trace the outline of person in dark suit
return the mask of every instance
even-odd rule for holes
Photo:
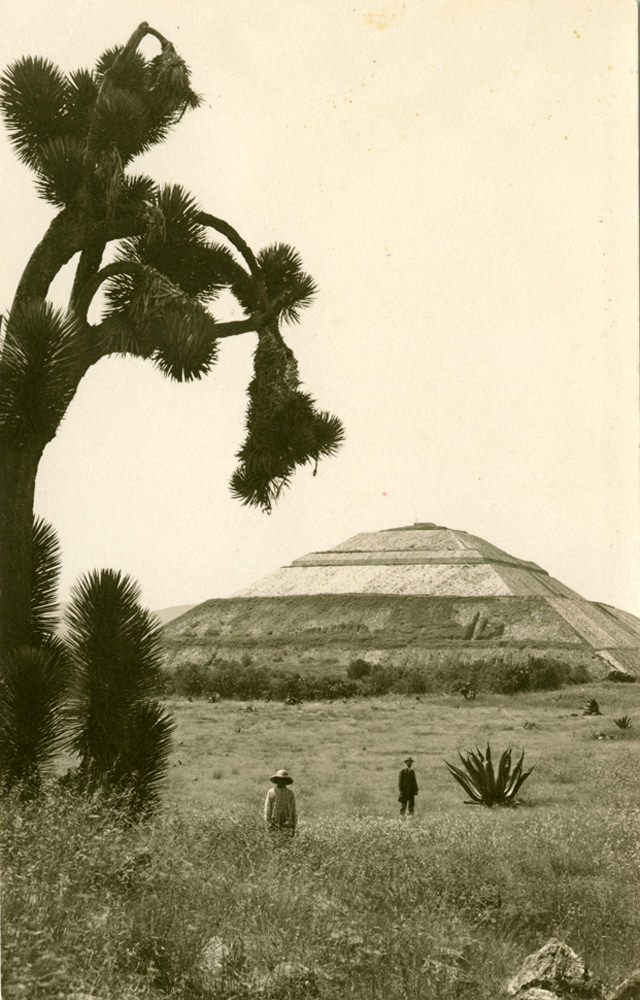
[[[413,759],[409,757],[404,760],[405,767],[399,771],[399,796],[398,800],[401,804],[401,815],[405,815],[408,808],[408,815],[414,815],[414,803],[415,797],[418,793],[418,787],[416,775],[413,769]]]

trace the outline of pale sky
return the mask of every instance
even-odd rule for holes
[[[56,526],[64,549],[63,595],[80,572],[109,565],[136,576],[151,609],[224,597],[307,552],[328,548],[354,534],[427,520],[467,531],[542,567],[589,599],[604,601],[639,614],[637,107],[636,7],[633,0],[424,0],[366,5],[356,0],[171,0],[102,2],[2,0],[1,66],[26,53],[47,56],[66,70],[92,65],[103,50],[125,40],[142,19],[175,42],[206,102],[134,169],[189,188],[205,210],[229,220],[256,250],[274,241],[293,242],[319,286],[318,299],[284,335],[297,355],[306,389],[346,424],[347,440],[338,456],[299,474],[271,517],[233,502],[227,486],[242,438],[254,334],[223,343],[217,369],[196,385],[171,384],[148,362],[108,358],[87,376],[41,466],[35,507]],[[3,243],[0,308],[8,308],[22,267],[54,211],[36,196],[29,173],[14,157],[2,134]],[[64,278],[51,291],[63,295]]]

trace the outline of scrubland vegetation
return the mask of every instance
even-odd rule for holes
[[[569,942],[605,982],[616,983],[640,963],[638,749],[640,694],[638,687],[600,684],[525,695],[479,695],[473,703],[454,696],[380,698],[305,705],[173,702],[178,728],[163,808],[150,822],[130,824],[104,799],[78,799],[53,784],[41,801],[26,805],[8,797],[3,827],[3,998],[43,1000],[85,992],[102,1000],[288,997],[432,998],[494,1000],[524,957],[554,935]],[[447,773],[442,759],[490,738],[497,752],[507,745],[526,749],[526,764],[535,766],[516,810],[463,805],[464,794]],[[293,773],[301,821],[296,839],[276,848],[261,827],[260,812],[272,767],[287,766]],[[415,757],[420,789],[415,820],[402,822],[397,815],[396,771],[407,750]],[[198,962],[203,946],[213,937],[222,956],[216,976],[202,977]],[[604,714],[596,719],[581,716],[583,703],[595,696]],[[614,722],[627,714],[632,725],[621,730]]]
[[[577,658],[571,663],[554,653],[525,648],[472,654],[463,649],[408,653],[400,652],[380,662],[370,662],[363,658],[353,658],[345,669],[324,665],[303,665],[299,671],[279,669],[254,662],[247,652],[238,660],[214,656],[210,663],[180,662],[167,668],[164,675],[165,694],[198,698],[220,697],[234,699],[331,699],[382,695],[390,693],[403,694],[445,693],[458,691],[467,685],[473,689],[503,693],[556,689],[566,684],[587,682],[589,676],[585,662]]]

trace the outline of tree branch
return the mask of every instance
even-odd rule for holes
[[[67,208],[60,212],[53,220],[43,238],[33,252],[23,272],[14,297],[14,304],[31,297],[45,299],[51,283],[59,271],[75,253],[85,250],[89,245],[101,242],[105,245],[111,241],[138,235],[142,232],[145,224],[142,214],[131,211],[110,219],[95,220],[82,211]]]
[[[86,316],[92,300],[102,283],[110,277],[120,274],[141,275],[147,272],[147,266],[137,261],[120,260],[106,265],[91,277],[83,288],[78,300],[77,308],[80,315]],[[267,314],[257,314],[240,320],[215,323],[215,339],[222,339],[250,332],[259,330],[269,318]],[[102,324],[88,326],[94,336],[99,333]]]
[[[86,318],[94,296],[104,281],[113,276],[120,274],[143,275],[147,270],[144,264],[134,261],[115,261],[107,265],[90,276],[79,292],[76,307],[78,314]]]
[[[256,276],[259,272],[257,261],[253,252],[246,242],[234,228],[225,221],[213,216],[208,213],[200,211],[196,216],[196,221],[219,232],[227,238],[242,256],[247,264],[252,275]]]
[[[96,274],[100,266],[106,243],[100,240],[85,248],[81,253],[75,275],[69,303],[69,307],[76,315],[79,320],[86,320],[86,312],[81,313],[81,294],[88,281]]]

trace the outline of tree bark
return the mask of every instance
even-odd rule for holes
[[[18,447],[3,442],[0,457],[0,653],[13,646],[29,645],[31,641],[31,606],[33,509],[36,475],[41,449],[32,446]]]

